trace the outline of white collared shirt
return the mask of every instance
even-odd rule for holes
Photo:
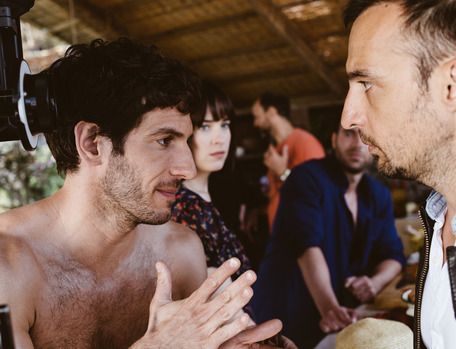
[[[434,232],[431,243],[429,264],[429,268],[424,288],[421,312],[421,332],[424,343],[428,349],[445,349],[456,348],[456,322],[453,307],[447,261],[443,265],[442,232],[442,228],[445,221],[446,205],[438,212],[432,212],[439,214],[432,217],[435,221]],[[429,205],[426,207],[429,215]]]

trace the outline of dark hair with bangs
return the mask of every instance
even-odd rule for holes
[[[57,130],[44,134],[57,164],[58,172],[63,173],[77,171],[80,161],[75,143],[74,128],[79,121],[93,122],[99,126],[98,134],[110,138],[113,145],[113,153],[122,155],[125,140],[130,131],[139,125],[144,114],[157,108],[161,109],[173,107],[183,114],[198,115],[204,112],[204,104],[201,91],[201,82],[198,76],[177,61],[161,54],[155,46],[146,46],[126,38],[122,38],[109,42],[98,39],[88,44],[79,44],[71,46],[63,57],[52,64],[46,71],[51,77],[52,88],[55,92],[59,117]]]
[[[411,47],[407,48],[417,61],[417,67],[422,86],[428,89],[428,81],[434,69],[438,64],[442,60],[456,54],[456,0],[349,0],[344,13],[344,22],[347,27],[357,19],[364,11],[373,6],[383,3],[396,3],[401,5],[403,12],[405,32],[404,37],[408,34],[416,38],[416,47]]]
[[[220,89],[215,85],[207,80],[203,80],[202,85],[203,96],[206,107],[203,113],[195,114],[192,120],[194,127],[201,127],[204,121],[206,113],[208,107],[214,121],[223,120],[230,120],[234,118],[235,114],[234,107],[229,97]]]

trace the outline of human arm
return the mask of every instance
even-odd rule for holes
[[[370,301],[402,270],[402,266],[397,260],[389,259],[381,262],[376,268],[374,274],[370,277],[365,275],[361,276],[354,276],[347,278],[345,286],[360,302],[365,303]]]
[[[403,254],[403,246],[395,227],[393,209],[392,203],[389,191],[383,187],[373,187],[372,203],[378,207],[374,212],[374,219],[371,225],[374,228],[368,232],[373,240],[372,248],[369,256],[371,272],[367,275],[354,276],[347,278],[345,285],[352,294],[359,300],[364,303],[372,300],[401,270],[405,262],[405,258]]]
[[[28,330],[33,326],[34,318],[34,299],[38,293],[39,277],[38,279],[39,272],[34,260],[33,256],[25,244],[19,239],[0,234],[0,304],[8,304],[10,309],[10,314],[12,325],[13,336],[16,349],[33,349],[34,347]]]
[[[353,310],[348,308],[341,307],[334,293],[331,283],[329,270],[323,254],[319,247],[310,247],[298,259],[298,264],[305,282],[321,316],[320,327],[323,332],[331,332],[340,330],[357,320]]]

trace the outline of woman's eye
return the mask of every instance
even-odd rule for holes
[[[223,122],[222,124],[222,128],[229,128],[230,126],[230,122]]]
[[[201,125],[199,129],[204,131],[209,130],[209,125],[205,124],[204,124],[202,125]]]

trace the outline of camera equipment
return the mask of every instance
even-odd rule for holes
[[[12,329],[9,306],[5,305],[0,305],[0,349],[14,349],[14,343]]]
[[[54,130],[57,120],[57,107],[50,77],[48,73],[32,74],[28,65],[23,57],[20,22],[20,16],[29,11],[34,6],[34,0],[0,0],[0,141],[20,140],[25,149],[32,150],[36,147],[39,133]]]

